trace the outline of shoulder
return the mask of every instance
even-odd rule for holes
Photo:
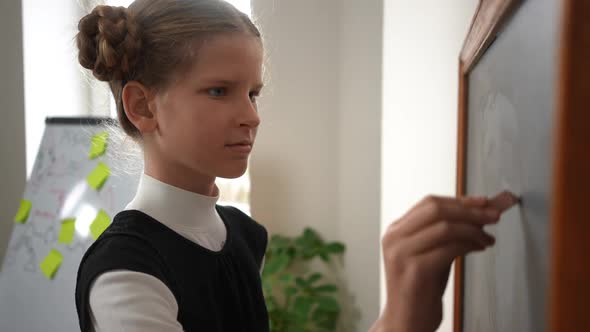
[[[107,261],[112,265],[124,263],[132,263],[141,265],[163,262],[156,248],[150,239],[150,234],[158,232],[161,227],[158,222],[149,216],[139,211],[133,210],[128,210],[117,213],[112,222],[108,227],[90,247],[86,252],[81,262],[92,261],[94,263]]]
[[[259,266],[265,253],[268,241],[268,234],[266,228],[255,220],[237,208],[232,206],[225,206],[217,205],[217,209],[221,216],[240,237],[245,240],[246,243],[255,256]]]
[[[148,216],[137,211],[123,211],[114,218],[113,222],[89,248],[84,255],[81,261],[78,272],[78,282],[87,286],[100,274],[112,270],[121,269],[145,273],[153,276],[169,284],[171,280],[170,273],[165,260],[160,253],[149,240],[147,233],[157,231],[149,228],[157,227],[144,220],[137,220]]]
[[[218,211],[226,221],[231,222],[232,226],[238,227],[242,231],[248,233],[257,233],[254,235],[259,236],[267,237],[267,231],[265,227],[239,209],[235,207],[231,206],[225,206],[217,205]]]
[[[173,276],[165,261],[158,252],[141,233],[124,229],[132,223],[124,223],[121,219],[116,217],[107,229],[89,248],[83,256],[78,269],[75,291],[76,305],[78,313],[80,326],[82,331],[88,331],[92,323],[90,317],[89,298],[91,287],[99,276],[106,275],[109,271],[120,270],[126,270],[150,276],[158,280],[173,292],[178,289]],[[98,287],[104,291],[111,292],[115,288],[123,287],[125,282],[108,278],[109,283],[111,287],[104,288]],[[95,300],[103,298],[98,291],[98,299],[95,295]],[[145,286],[144,282],[135,287]],[[99,285],[104,285],[105,278]]]
[[[126,267],[132,269],[137,269],[142,270],[151,269],[159,263],[163,263],[163,259],[160,258],[157,250],[146,240],[134,234],[112,233],[100,238],[88,249],[83,258],[81,264],[81,268],[96,266],[104,267],[104,269]]]

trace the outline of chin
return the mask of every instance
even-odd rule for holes
[[[227,167],[218,172],[217,177],[229,179],[232,179],[241,177],[246,172],[248,163],[246,162],[242,164],[244,165],[237,165],[233,167]]]

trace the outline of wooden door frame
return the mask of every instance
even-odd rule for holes
[[[549,332],[590,331],[590,315],[587,310],[590,299],[590,127],[590,109],[589,105],[590,85],[590,0],[563,0],[561,31],[559,36],[561,43],[559,53],[559,78],[557,86],[557,111],[555,115],[553,177],[553,196],[550,231],[551,237],[550,275],[549,304]]]

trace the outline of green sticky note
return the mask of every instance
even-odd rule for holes
[[[63,257],[61,253],[55,249],[51,249],[49,253],[42,262],[41,262],[39,266],[43,274],[49,279],[53,279],[63,260]]]
[[[62,221],[60,233],[58,238],[58,242],[61,243],[68,244],[72,242],[74,237],[75,229],[75,218],[67,218]]]
[[[111,222],[110,218],[107,213],[103,210],[99,210],[96,217],[90,226],[90,231],[93,238],[95,240],[99,237],[110,224]]]
[[[110,170],[108,166],[100,161],[93,171],[88,175],[86,179],[88,183],[92,188],[96,190],[100,190],[107,179],[110,175]]]
[[[88,155],[89,159],[94,159],[104,154],[106,150],[108,134],[107,132],[102,132],[93,136],[92,135],[90,150]]]
[[[14,219],[16,223],[20,223],[22,224],[26,222],[27,220],[32,206],[32,202],[28,200],[21,200],[19,209],[16,214],[15,219]]]

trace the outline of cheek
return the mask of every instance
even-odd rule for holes
[[[191,117],[185,118],[180,126],[185,127],[183,133],[187,140],[188,144],[192,144],[192,151],[207,151],[212,152],[216,149],[223,148],[225,143],[225,137],[226,129],[224,119],[206,111],[199,111],[195,110]]]
[[[165,105],[160,119],[162,135],[171,138],[168,147],[176,149],[180,147],[187,153],[195,154],[193,153],[207,152],[212,153],[216,149],[224,147],[229,119],[225,115],[229,114],[227,109],[224,109],[224,105],[201,98],[178,98],[175,102],[170,102]]]

